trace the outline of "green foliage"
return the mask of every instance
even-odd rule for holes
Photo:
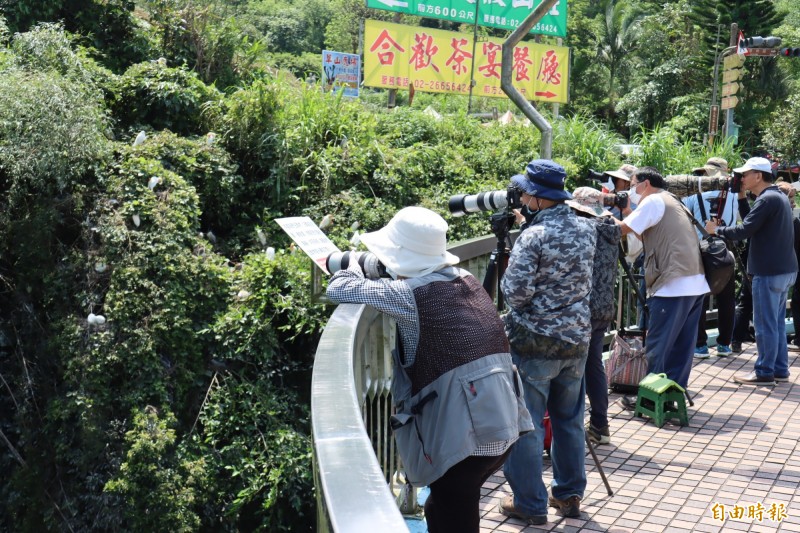
[[[0,75],[0,177],[6,176],[2,184],[5,205],[0,216],[9,216],[9,212],[23,207],[30,197],[53,196],[73,189],[90,177],[94,166],[102,163],[109,153],[109,145],[103,134],[107,127],[99,92],[53,73],[32,73],[10,68]]]
[[[584,177],[590,168],[599,171],[615,169],[621,164],[620,153],[614,146],[623,143],[623,139],[601,123],[585,117],[560,118],[554,125],[554,156],[566,159],[576,165],[578,177]]]
[[[289,72],[299,79],[304,79],[311,76],[315,76],[319,80],[321,69],[321,57],[319,53],[315,53],[307,52],[297,55],[286,52],[270,53],[266,59],[267,64]]]
[[[0,10],[6,15],[10,28],[16,32],[26,32],[39,22],[62,22],[68,31],[82,36],[82,40],[88,48],[99,51],[103,61],[109,67],[117,70],[144,59],[149,51],[149,43],[140,31],[136,20],[133,15],[134,4],[133,0],[104,0],[100,2],[92,0],[0,0]]]
[[[259,378],[256,366],[251,372],[226,375],[214,381],[200,418],[203,429],[201,440],[209,460],[209,466],[218,482],[213,493],[215,504],[204,518],[205,525],[212,530],[235,531],[311,531],[315,514],[312,506],[314,487],[310,469],[311,445],[308,435],[296,429],[308,424],[308,411],[295,397],[274,387],[269,380]]]
[[[207,5],[200,5],[172,0],[148,0],[144,3],[150,15],[151,31],[155,36],[157,54],[165,58],[170,65],[183,65],[195,71],[203,82],[224,88],[238,83],[254,61],[253,52],[258,50],[257,40],[244,33],[235,18],[227,14],[227,8],[223,8],[214,3]]]
[[[132,531],[172,531],[186,533],[196,531],[200,525],[200,518],[194,510],[203,499],[207,481],[206,464],[203,458],[184,458],[177,441],[174,417],[168,412],[162,417],[156,408],[148,407],[134,414],[133,427],[125,436],[126,456],[120,467],[118,476],[105,484],[105,491],[118,496],[121,501],[120,517],[127,528]]]
[[[792,162],[800,160],[800,95],[794,94],[788,98],[788,109],[782,109],[773,113],[770,121],[765,129],[764,143],[777,157],[786,162]]]
[[[170,68],[161,61],[153,61],[133,65],[119,78],[118,96],[112,107],[114,116],[118,119],[121,127],[138,127],[146,125],[156,129],[167,129],[180,134],[201,134],[205,133],[200,109],[209,102],[219,98],[219,94],[215,89],[204,84],[194,72],[188,70],[184,67]]]
[[[201,138],[185,138],[166,131],[148,137],[145,143],[138,147],[121,147],[121,152],[129,156],[136,156],[159,161],[164,168],[179,175],[193,186],[198,195],[200,213],[200,227],[206,230],[212,230],[218,236],[225,236],[235,229],[239,204],[246,201],[243,178],[237,173],[237,166],[232,160],[230,155],[216,140],[216,136]],[[155,190],[160,191],[162,186],[157,186]]]

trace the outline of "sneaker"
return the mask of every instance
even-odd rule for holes
[[[589,423],[585,428],[587,435],[590,441],[595,444],[610,444],[610,433],[608,425],[601,429],[597,429]]]
[[[797,345],[793,343],[789,343],[787,346],[787,350],[790,352],[800,352],[800,346]]]
[[[516,510],[514,506],[513,496],[508,496],[503,499],[499,505],[499,512],[505,516],[522,520],[532,525],[543,525],[547,523],[547,515],[527,515]]]
[[[704,345],[700,347],[696,347],[694,353],[694,357],[698,359],[705,359],[710,357],[709,352],[707,345]]]
[[[638,396],[622,396],[621,402],[624,408],[628,410],[635,410],[637,402]]]
[[[576,518],[580,517],[580,504],[581,498],[577,496],[572,496],[565,500],[561,500],[551,496],[549,499],[549,505],[554,508],[563,516],[569,518]]]
[[[738,341],[732,341],[730,345],[731,351],[737,353],[741,353],[742,351],[742,343]]]
[[[718,344],[716,348],[716,355],[720,357],[726,357],[732,354],[732,350],[730,346],[721,344]]]
[[[774,379],[776,383],[787,382],[789,381],[790,375],[787,374],[786,376],[775,376]]]
[[[740,384],[748,384],[761,385],[774,386],[776,381],[772,378],[763,376],[758,376],[753,370],[753,372],[746,374],[735,375],[733,381]]]

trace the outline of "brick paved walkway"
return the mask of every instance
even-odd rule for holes
[[[546,526],[527,526],[518,520],[506,518],[497,511],[497,504],[510,490],[500,471],[484,485],[481,532],[592,531],[626,532],[641,531],[661,532],[720,531],[800,531],[800,384],[800,364],[795,353],[789,353],[792,375],[789,382],[772,387],[739,386],[731,381],[734,373],[753,370],[755,345],[745,344],[745,353],[725,358],[713,357],[695,361],[689,388],[696,404],[689,408],[690,423],[688,427],[666,424],[660,430],[647,418],[635,418],[620,405],[620,395],[611,395],[609,410],[612,444],[595,447],[597,455],[615,494],[609,497],[591,456],[587,455],[588,484],[580,519],[565,519],[551,512]],[[771,519],[769,510],[780,510],[782,505],[786,516],[781,521]],[[725,522],[714,517],[714,507],[724,510]],[[758,513],[759,505],[764,509],[761,519],[746,517],[749,512]],[[745,515],[739,520],[732,519],[740,510]],[[546,476],[552,475],[546,461]]]

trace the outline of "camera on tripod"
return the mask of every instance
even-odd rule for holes
[[[505,191],[501,190],[485,192],[470,195],[464,194],[455,195],[450,198],[448,204],[448,208],[453,216],[462,216],[468,213],[474,213],[482,211],[522,208],[521,196],[522,192],[519,188],[510,185]]]
[[[340,270],[347,269],[353,262],[357,263],[364,276],[369,279],[377,279],[383,277],[389,277],[385,267],[372,252],[362,252],[350,251],[342,252],[338,251],[330,253],[326,259],[326,269],[332,274]]]

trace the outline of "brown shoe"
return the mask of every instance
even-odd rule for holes
[[[551,496],[549,499],[549,505],[559,511],[563,517],[576,518],[580,517],[580,504],[581,498],[577,496],[571,496],[565,500],[561,500]]]
[[[503,499],[499,505],[499,512],[506,516],[522,520],[532,525],[543,525],[547,523],[547,515],[527,515],[516,510],[514,504],[513,496],[508,496]]]

